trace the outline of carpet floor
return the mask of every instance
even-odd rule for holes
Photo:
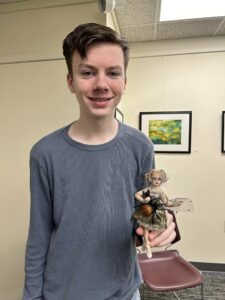
[[[225,273],[221,272],[203,271],[204,281],[203,286],[204,296],[204,300],[225,300]],[[172,292],[154,292],[149,289],[143,285],[140,289],[141,300],[172,300],[176,299]],[[179,297],[183,300],[197,300],[201,299],[201,288],[199,285],[198,287],[182,290],[176,292]]]

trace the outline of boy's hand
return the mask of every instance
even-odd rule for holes
[[[165,246],[169,244],[175,239],[176,235],[175,228],[175,224],[173,221],[173,216],[169,213],[166,210],[167,222],[167,229],[161,232],[157,231],[153,231],[149,232],[149,239],[151,247],[158,247]],[[136,231],[137,234],[139,235],[143,235],[144,233],[143,227],[138,227]]]

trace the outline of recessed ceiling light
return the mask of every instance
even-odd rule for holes
[[[225,0],[161,0],[161,4],[160,21],[168,21],[186,19],[202,18],[211,17],[225,16]]]

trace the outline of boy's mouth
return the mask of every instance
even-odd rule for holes
[[[111,100],[113,98],[111,97],[89,97],[87,98],[91,101],[98,102],[106,102]]]

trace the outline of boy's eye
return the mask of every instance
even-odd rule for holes
[[[89,70],[85,70],[81,71],[81,76],[84,78],[88,78],[94,75],[94,72]]]
[[[120,72],[116,71],[109,71],[108,74],[111,78],[115,78],[119,76],[120,76]]]

